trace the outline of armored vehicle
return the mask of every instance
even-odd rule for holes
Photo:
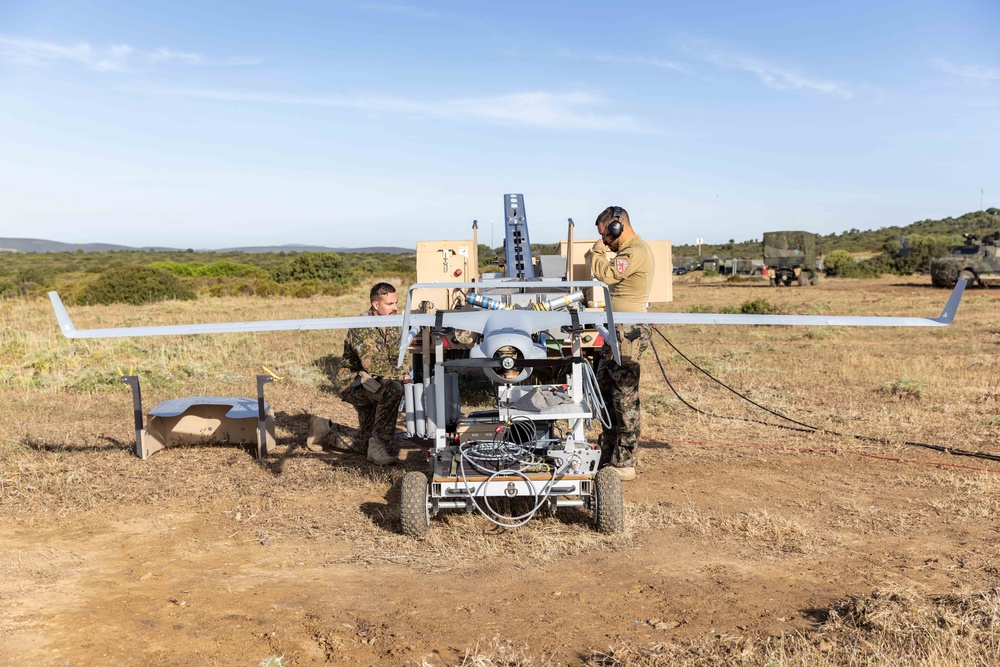
[[[997,241],[1000,231],[986,236],[980,241],[976,234],[965,234],[965,244],[951,247],[949,255],[932,260],[930,270],[933,285],[940,287],[953,287],[959,278],[969,279],[970,284],[978,284],[983,287],[987,286],[986,276],[996,281],[1000,279],[1000,257],[997,250]]]
[[[795,282],[802,286],[818,284],[819,276],[816,249],[816,235],[810,232],[792,231],[783,231],[779,232],[764,232],[763,237],[763,260],[771,286],[788,286]]]

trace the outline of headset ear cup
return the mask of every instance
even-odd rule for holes
[[[609,224],[608,231],[608,235],[613,239],[618,239],[623,232],[623,226],[620,220],[615,219]]]

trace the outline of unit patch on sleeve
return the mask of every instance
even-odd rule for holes
[[[620,273],[624,274],[627,270],[629,263],[629,259],[626,257],[619,257],[615,259],[616,265],[616,270]]]

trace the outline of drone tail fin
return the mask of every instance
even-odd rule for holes
[[[940,317],[935,319],[939,322],[946,325],[952,323],[957,312],[960,300],[968,283],[966,279],[959,279],[943,309]]]
[[[57,292],[52,291],[48,293],[50,299],[62,333],[66,338],[77,338],[77,331],[71,320],[69,315]]]

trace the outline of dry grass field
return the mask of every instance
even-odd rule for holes
[[[0,664],[25,665],[494,665],[992,665],[1000,649],[1000,461],[945,454],[907,441],[1000,455],[1000,290],[974,290],[966,294],[954,326],[938,329],[895,329],[691,326],[660,329],[690,360],[757,403],[826,432],[811,432],[759,409],[700,373],[658,339],[659,356],[671,384],[700,414],[674,397],[651,354],[643,358],[643,436],[639,479],[625,485],[627,529],[617,536],[599,535],[581,510],[567,509],[507,532],[474,515],[447,514],[433,521],[427,540],[408,540],[398,530],[398,486],[404,471],[427,469],[421,449],[404,447],[401,465],[382,470],[351,454],[305,448],[308,415],[317,413],[351,424],[354,412],[330,392],[324,368],[341,349],[341,331],[73,341],[61,338],[47,301],[0,301]],[[169,448],[142,462],[133,455],[131,396],[115,371],[132,367],[140,374],[146,411],[165,399],[191,395],[255,396],[254,375],[266,366],[285,378],[265,390],[277,416],[278,448],[261,463],[245,448],[221,446]],[[947,297],[924,277],[824,281],[818,287],[773,289],[756,284],[697,283],[688,275],[677,282],[671,310],[717,311],[762,298],[787,313],[937,316]],[[347,315],[363,311],[367,285],[346,296],[303,299],[203,299],[196,302],[70,309],[78,327]]]

